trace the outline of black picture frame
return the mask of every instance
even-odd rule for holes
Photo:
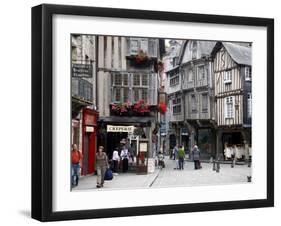
[[[248,208],[269,207],[274,206],[274,19],[262,18],[210,15],[183,13],[110,8],[56,5],[43,4],[32,8],[32,218],[42,221],[50,221],[115,217],[189,212],[223,210]],[[187,204],[175,204],[144,207],[114,208],[95,210],[77,210],[58,212],[52,210],[52,140],[52,112],[53,108],[52,101],[53,95],[52,88],[52,20],[54,14],[89,16],[136,19],[171,21],[189,22],[232,25],[244,25],[251,26],[266,27],[267,31],[267,129],[265,132],[267,139],[267,195],[266,199],[235,201]]]

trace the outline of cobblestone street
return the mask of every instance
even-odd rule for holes
[[[108,189],[122,189],[158,187],[187,186],[216,185],[243,183],[247,183],[247,176],[251,176],[251,169],[246,165],[237,165],[232,169],[230,164],[221,164],[220,172],[213,171],[213,165],[210,163],[202,163],[202,169],[198,170],[194,170],[194,166],[193,162],[186,161],[184,165],[184,170],[176,170],[174,169],[176,162],[167,158],[165,160],[166,167],[161,170],[157,168],[154,173],[143,175],[138,175],[134,173],[121,173],[115,176],[112,181],[105,181],[104,188],[101,190]],[[92,175],[80,178],[79,186],[73,188],[73,191],[83,190],[96,189],[96,175]]]

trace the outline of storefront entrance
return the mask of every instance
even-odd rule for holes
[[[112,154],[114,150],[115,149],[120,150],[121,148],[120,140],[121,141],[123,139],[127,139],[128,135],[128,133],[124,132],[111,132],[107,133],[107,143],[106,152],[108,156],[109,160],[110,159],[112,158]]]

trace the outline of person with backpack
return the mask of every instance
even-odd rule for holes
[[[109,168],[108,159],[108,158],[105,152],[104,151],[104,147],[99,145],[98,152],[96,155],[96,160],[97,178],[97,183],[96,187],[99,188],[103,187],[104,182],[104,178],[106,170]]]
[[[82,155],[80,151],[78,149],[76,144],[73,144],[71,154],[72,172],[71,183],[73,187],[76,186],[78,186],[79,180],[80,166],[82,159]]]

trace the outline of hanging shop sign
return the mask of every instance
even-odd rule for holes
[[[91,78],[93,75],[93,68],[92,64],[80,64],[74,63],[76,64],[72,64],[72,76],[75,77],[84,77]]]
[[[88,132],[94,132],[94,127],[92,126],[86,126],[85,131]]]
[[[107,125],[107,132],[122,132],[133,133],[134,129],[134,126],[119,126],[111,125]]]

